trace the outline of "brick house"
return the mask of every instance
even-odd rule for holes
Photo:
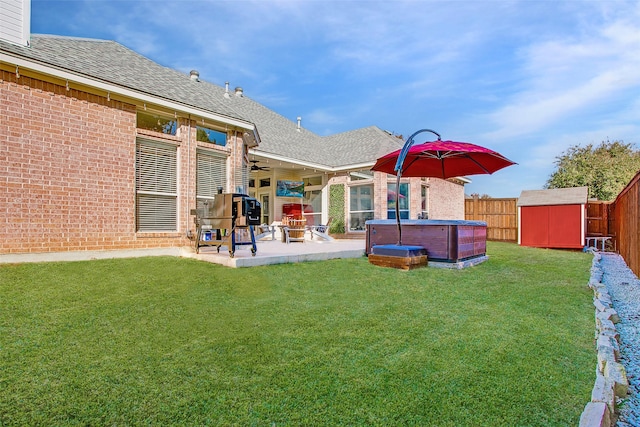
[[[187,248],[195,227],[190,211],[203,201],[214,197],[217,191],[249,193],[263,203],[263,223],[279,222],[285,210],[300,204],[309,222],[324,223],[331,217],[337,232],[358,236],[364,234],[364,220],[386,218],[391,213],[389,197],[395,186],[395,177],[369,171],[377,158],[402,146],[403,141],[374,126],[325,137],[306,130],[299,119],[291,121],[247,97],[241,89],[209,84],[194,71],[190,76],[162,66],[113,41],[33,35],[23,45],[13,40],[0,40],[0,202],[0,254],[39,253],[102,250]],[[413,219],[428,213],[430,218],[464,220],[464,178],[449,180],[411,178],[401,183],[401,215]],[[278,194],[278,181],[299,181],[305,184],[303,197],[289,197]]]

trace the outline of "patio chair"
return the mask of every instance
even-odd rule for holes
[[[271,236],[271,240],[275,240],[275,226],[266,224],[262,224],[257,226],[256,227],[256,231],[257,233],[255,237],[256,241],[266,237]]]
[[[311,239],[313,239],[314,235],[320,238],[329,241],[334,239],[328,235],[329,228],[332,220],[331,216],[325,225],[312,225],[308,226],[311,235]]]
[[[289,225],[282,228],[284,235],[284,239],[287,244],[293,242],[304,242],[305,238],[304,236],[306,229],[304,223],[300,221],[296,224],[296,220],[291,220]]]

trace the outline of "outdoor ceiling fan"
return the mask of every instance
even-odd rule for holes
[[[250,171],[263,171],[270,170],[268,169],[270,168],[266,167],[259,166],[256,164],[260,162],[257,160],[253,160],[249,161],[254,164],[250,167]]]

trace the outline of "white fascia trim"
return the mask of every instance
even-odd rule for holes
[[[301,161],[297,159],[294,159],[270,153],[266,153],[258,150],[253,149],[249,149],[249,153],[253,155],[258,156],[272,160],[284,162],[294,164],[300,165],[302,167],[314,168],[315,169],[329,170],[328,166],[307,162]]]
[[[96,88],[115,94],[135,99],[152,104],[156,104],[170,109],[216,121],[240,128],[254,131],[255,127],[253,123],[248,122],[203,110],[159,97],[147,94],[76,74],[71,72],[10,55],[0,51],[0,62],[11,64],[65,80]]]
[[[366,162],[368,163],[363,163],[355,164],[344,166],[332,168],[333,173],[334,172],[338,172],[347,170],[358,169],[369,168],[369,169],[375,165],[375,162]]]
[[[371,162],[338,167],[332,167],[325,165],[309,162],[302,161],[298,159],[295,159],[270,153],[266,153],[258,150],[249,149],[250,154],[277,161],[300,165],[302,167],[317,169],[320,169],[327,172],[336,172],[354,169],[360,169],[368,167],[372,167],[375,163]]]
[[[517,241],[518,245],[521,245],[522,235],[522,206],[517,206],[517,211],[518,233],[518,237]]]
[[[305,167],[323,170],[327,172],[338,172],[350,170],[355,170],[374,167],[375,162],[369,162],[336,167],[332,167],[324,165],[301,161],[300,160],[263,152],[258,150],[250,149],[249,152],[250,154],[278,161],[300,165],[301,167]],[[466,184],[473,182],[468,177],[455,177],[459,180]]]
[[[586,216],[587,210],[587,206],[586,204],[582,204],[580,205],[581,209],[581,220],[580,222],[581,226],[580,235],[581,243],[579,243],[583,246],[586,246],[586,226],[587,220]]]

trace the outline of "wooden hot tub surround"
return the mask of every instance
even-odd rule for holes
[[[480,221],[452,220],[402,220],[402,245],[423,246],[426,250],[429,261],[455,263],[479,257],[486,256],[486,246],[487,226],[486,222]],[[368,220],[366,224],[366,244],[365,251],[368,256],[372,251],[372,247],[376,245],[383,245],[396,244],[398,240],[397,222],[393,220]]]

